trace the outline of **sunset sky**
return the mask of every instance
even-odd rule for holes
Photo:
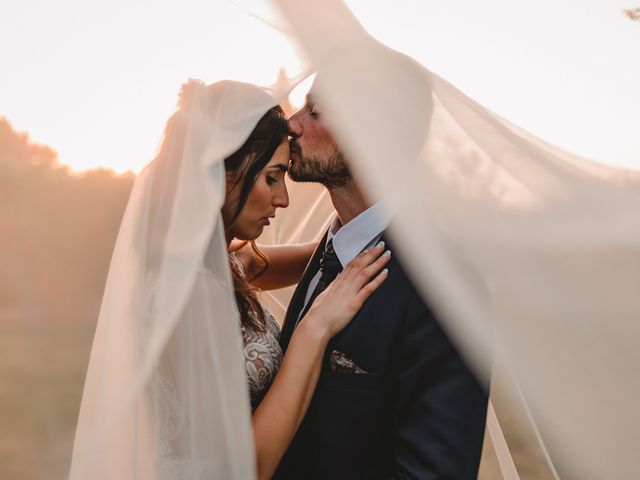
[[[266,84],[274,82],[279,64],[294,74],[298,60],[285,39],[241,9],[255,7],[257,0],[169,1],[127,1],[95,2],[75,0],[4,0],[0,22],[0,57],[3,63],[0,78],[0,112],[18,131],[28,131],[32,139],[49,145],[59,153],[61,161],[77,170],[104,165],[117,171],[138,170],[153,157],[165,120],[172,112],[179,87],[190,76],[212,82],[226,77]],[[352,0],[347,2],[369,31],[391,47],[404,51],[490,109],[537,135],[568,150],[603,162],[640,168],[640,22],[632,22],[623,15],[623,9],[640,6],[635,0],[461,0],[454,2],[427,0]]]

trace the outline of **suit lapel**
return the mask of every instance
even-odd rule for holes
[[[310,260],[297,287],[296,288],[289,304],[283,323],[280,340],[280,344],[283,352],[285,352],[287,348],[296,325],[297,319],[303,306],[309,284],[312,279],[319,269],[320,260],[323,253],[327,237],[327,232],[325,232]]]
[[[361,308],[354,316],[347,326],[333,337],[329,342],[327,349],[328,352],[336,348],[340,350],[344,338],[348,342],[349,337],[353,334],[353,328],[349,329],[351,325],[356,323],[357,318],[361,315],[362,310]],[[377,241],[385,241],[385,250],[392,250],[392,258],[385,268],[394,269],[398,259],[393,254],[393,247],[389,241],[388,238],[387,230],[384,230]],[[371,296],[375,295],[375,293]]]

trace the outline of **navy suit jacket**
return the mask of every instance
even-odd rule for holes
[[[274,478],[279,480],[328,479],[476,479],[480,460],[488,399],[485,390],[476,379],[441,328],[433,313],[417,292],[395,255],[388,264],[388,277],[366,302],[348,326],[331,340],[326,352],[318,384],[307,413]],[[280,341],[284,352],[287,348],[310,281],[317,271],[325,243],[325,234],[293,296],[284,321]],[[335,350],[344,354],[368,373],[364,374],[333,372],[329,363],[330,353]]]

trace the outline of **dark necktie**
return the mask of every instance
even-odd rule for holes
[[[344,268],[341,264],[333,247],[332,240],[329,240],[323,253],[320,263],[320,269],[321,275],[318,283],[298,320],[300,321],[308,311],[313,302],[320,293],[326,289],[329,285]]]

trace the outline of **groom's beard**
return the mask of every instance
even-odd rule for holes
[[[337,152],[323,160],[318,155],[304,156],[298,146],[292,142],[291,148],[293,153],[295,152],[295,159],[290,164],[288,171],[290,178],[297,182],[309,182],[320,183],[329,188],[338,188],[346,185],[351,179],[351,173],[344,160],[341,154]]]

